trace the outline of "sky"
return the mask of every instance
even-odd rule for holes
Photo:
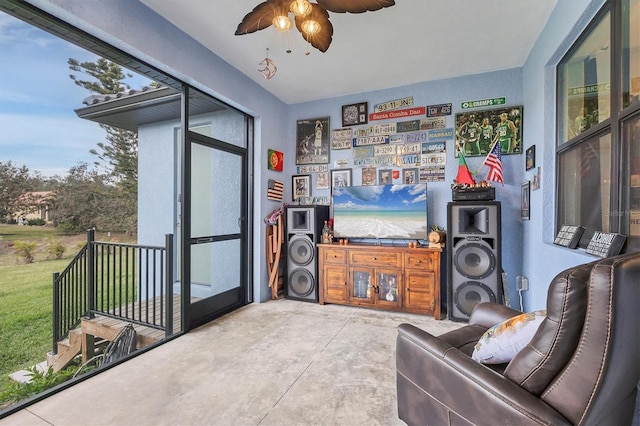
[[[426,193],[426,184],[408,185],[395,185],[363,186],[356,187],[334,188],[334,208],[361,210],[416,210],[421,211],[425,209]]]
[[[67,60],[73,58],[83,61],[95,61],[97,56],[83,49],[47,33],[0,11],[0,162],[11,161],[14,166],[20,167],[25,166],[33,172],[39,172],[44,177],[65,176],[70,168],[82,162],[91,164],[98,158],[88,152],[100,142],[104,142],[106,133],[96,123],[78,118],[73,110],[83,107],[82,101],[92,93],[76,84],[68,76],[73,72],[68,69]],[[137,76],[128,84],[135,89],[149,83],[147,79]],[[83,80],[89,76],[82,75]]]

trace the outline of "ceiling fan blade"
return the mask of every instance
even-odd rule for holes
[[[296,17],[295,21],[296,27],[304,39],[314,47],[322,52],[326,52],[332,41],[333,27],[329,19],[329,15],[327,11],[315,3],[311,3],[312,7],[312,10],[310,14],[304,18]],[[320,24],[321,29],[318,33],[311,35],[304,33],[301,25],[306,19],[311,19]]]
[[[242,35],[252,33],[267,28],[272,25],[272,22],[275,16],[280,12],[284,11],[285,16],[288,13],[290,1],[284,0],[268,0],[254,7],[253,11],[247,14],[237,28],[235,35]]]
[[[348,1],[342,0],[317,0],[317,3],[323,8],[332,12],[341,13],[361,13],[369,11],[375,11],[395,5],[395,0],[352,0]]]

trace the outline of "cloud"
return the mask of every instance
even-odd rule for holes
[[[0,135],[0,161],[12,161],[20,165],[26,165],[31,171],[38,171],[45,175],[60,174],[60,170],[66,170],[80,162],[92,163],[97,158],[88,151],[95,148],[98,142],[106,141],[106,133],[95,123],[77,118],[69,117],[36,116],[23,114],[0,114],[0,127],[2,131]]]
[[[9,15],[2,13],[0,16],[0,45],[10,45],[14,46],[19,45],[34,45],[41,48],[50,46],[55,41],[52,37],[47,35],[42,31]]]
[[[384,190],[383,186],[360,186],[358,187],[348,187],[343,190],[348,193],[355,199],[367,202],[377,200]]]

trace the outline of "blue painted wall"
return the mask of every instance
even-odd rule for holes
[[[448,103],[453,103],[453,114],[447,117],[447,127],[454,127],[455,114],[462,111],[461,106],[462,101],[500,97],[507,97],[506,106],[523,105],[522,88],[522,72],[520,68],[467,76],[458,78],[427,82],[400,87],[312,102],[290,105],[288,109],[288,123],[287,140],[296,141],[296,120],[329,116],[332,129],[342,126],[341,115],[343,105],[367,101],[371,110],[375,104],[410,96],[414,97],[414,106],[421,106]],[[524,155],[503,155],[503,172],[506,184],[496,186],[496,199],[502,203],[503,268],[507,273],[510,287],[515,288],[515,276],[522,274],[522,223],[520,219],[520,198],[524,169]],[[428,182],[428,215],[429,225],[435,224],[447,228],[447,203],[451,201],[451,184],[457,173],[458,167],[458,159],[454,157],[454,141],[447,141],[447,158],[445,182]],[[471,157],[466,160],[470,169],[485,177],[488,169],[480,166],[485,157]],[[351,154],[350,150],[331,152],[330,164],[337,158],[348,158]],[[361,185],[361,169],[353,168],[353,185]],[[295,146],[291,144],[285,154],[285,158],[295,158]],[[296,167],[292,160],[287,163],[287,174],[296,174]],[[330,195],[330,190],[314,191],[312,195]],[[388,120],[371,122],[370,124],[386,123]],[[525,132],[525,147],[529,139]]]
[[[541,190],[531,191],[531,220],[523,224],[522,254],[523,264],[523,274],[529,278],[530,290],[523,293],[526,310],[545,308],[548,285],[558,272],[575,265],[595,260],[592,256],[587,255],[581,250],[573,250],[553,245],[555,214],[555,132],[556,120],[555,95],[556,91],[555,74],[555,67],[580,34],[602,6],[603,0],[576,0],[566,1],[560,0],[542,33],[531,52],[523,68],[523,93],[525,108],[524,132],[527,136],[527,145],[536,144],[536,164],[541,166]],[[525,179],[532,179],[532,171],[526,173]]]
[[[542,189],[531,192],[531,221],[519,220],[521,183],[532,178],[532,172],[524,172],[524,155],[503,156],[506,185],[497,187],[497,199],[503,203],[503,265],[508,275],[511,296],[514,300],[515,275],[526,275],[530,281],[530,291],[525,293],[525,310],[544,307],[548,283],[561,269],[593,259],[578,251],[559,248],[552,244],[555,201],[555,78],[554,67],[602,4],[602,0],[560,0],[523,68],[424,83],[296,105],[286,105],[228,64],[137,1],[29,0],[34,5],[187,83],[210,94],[255,117],[255,134],[254,199],[256,214],[254,221],[254,297],[256,301],[268,300],[270,293],[267,284],[263,238],[265,229],[262,219],[279,204],[266,200],[265,189],[268,178],[280,179],[290,186],[290,176],[295,173],[295,123],[297,119],[330,116],[333,129],[341,126],[341,105],[366,101],[369,105],[413,95],[416,106],[452,102],[457,113],[461,101],[506,96],[508,105],[524,105],[524,149],[536,144],[537,163],[542,169]],[[447,147],[446,182],[429,184],[429,220],[431,224],[446,225],[446,204],[451,198],[450,184],[456,173],[457,166],[451,141]],[[269,147],[285,152],[285,173],[266,171],[266,154]],[[153,231],[161,235],[171,231],[168,220],[161,220]],[[479,167],[481,158],[471,158],[467,160],[472,171]],[[166,156],[156,160],[168,163],[173,153],[167,148]],[[452,115],[447,125],[454,125]],[[139,202],[145,203],[144,193]]]

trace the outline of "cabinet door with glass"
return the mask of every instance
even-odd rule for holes
[[[374,281],[375,277],[373,268],[352,267],[350,270],[350,284],[349,299],[351,303],[360,304],[373,304],[375,300],[374,285]]]
[[[400,271],[393,269],[351,267],[351,285],[349,297],[350,302],[358,304],[373,304],[383,306],[390,308],[401,306],[401,297],[400,293],[402,276]]]
[[[400,271],[391,269],[376,269],[375,274],[374,292],[377,304],[390,308],[399,307],[401,306],[401,294],[398,290],[403,288],[401,284],[402,276]]]

